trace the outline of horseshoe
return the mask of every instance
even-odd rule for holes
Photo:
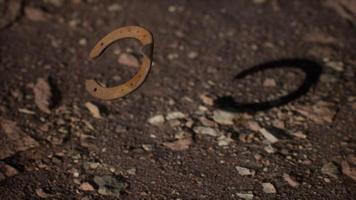
[[[124,83],[124,84],[112,87],[105,87],[101,86],[98,82],[92,79],[85,81],[85,86],[87,91],[94,97],[104,100],[110,100],[122,97],[127,95],[135,90],[142,85],[146,78],[150,70],[151,66],[151,61],[153,50],[153,36],[149,31],[144,28],[137,26],[128,26],[119,28],[111,32],[101,39],[90,52],[90,58],[94,59],[101,55],[106,48],[114,42],[121,39],[128,38],[133,38],[138,40],[142,44],[141,53],[143,56],[142,63],[138,71],[131,79]]]

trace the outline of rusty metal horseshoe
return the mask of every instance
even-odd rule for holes
[[[101,39],[90,52],[90,58],[94,59],[101,55],[106,48],[114,42],[121,39],[128,38],[133,38],[138,40],[142,44],[141,53],[143,56],[141,65],[138,71],[131,79],[124,83],[124,84],[112,87],[105,87],[101,86],[98,82],[92,79],[85,81],[85,86],[87,91],[93,96],[100,99],[106,100],[110,100],[122,97],[132,92],[142,85],[146,78],[150,70],[151,66],[151,61],[153,50],[153,36],[149,31],[144,28],[137,26],[128,26],[119,28],[111,32]]]

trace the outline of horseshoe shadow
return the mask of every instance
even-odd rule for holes
[[[319,80],[320,76],[322,72],[322,67],[316,62],[308,59],[300,58],[294,58],[290,59],[283,59],[275,61],[272,61],[254,66],[251,68],[241,72],[237,74],[234,78],[234,80],[241,79],[251,74],[269,69],[284,68],[293,68],[301,70],[305,73],[305,78],[302,83],[297,89],[286,95],[275,99],[257,103],[243,103],[235,101],[232,96],[225,96],[217,98],[214,102],[214,106],[219,109],[226,110],[232,112],[254,112],[267,110],[276,107],[281,106],[293,101],[307,93],[313,85],[315,85]]]

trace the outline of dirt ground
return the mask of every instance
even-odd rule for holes
[[[356,3],[351,0],[297,0],[293,1],[271,0],[178,1],[168,0],[122,0],[118,1],[84,0],[40,0],[36,1],[0,0],[0,199],[78,199],[82,200],[101,199],[341,199],[356,199],[356,193]],[[101,101],[92,97],[84,90],[85,79],[95,78],[110,87],[127,81],[138,70],[140,45],[135,39],[114,43],[98,60],[89,60],[88,54],[99,39],[112,30],[127,25],[140,25],[150,30],[155,38],[153,64],[148,79],[137,91],[125,97],[112,101]]]

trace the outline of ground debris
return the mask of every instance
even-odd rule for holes
[[[29,136],[25,133],[18,127],[17,127],[15,122],[9,120],[1,119],[0,117],[0,144],[2,148],[0,150],[0,159],[3,159],[12,155],[18,152],[24,151],[29,149],[32,148],[39,146],[39,145],[33,138]]]
[[[52,90],[50,85],[48,82],[48,80],[41,78],[39,78],[33,89],[35,99],[35,103],[40,110],[46,113],[51,113],[51,110],[50,110],[53,105],[53,100]]]
[[[151,117],[148,119],[148,121],[149,123],[156,126],[162,125],[164,123],[165,119],[163,115],[156,115]]]
[[[86,101],[85,106],[90,112],[94,118],[96,118],[100,119],[101,117],[101,115],[99,107],[93,103],[89,102],[87,102]]]
[[[140,62],[139,61],[134,55],[127,53],[124,53],[120,54],[120,55],[118,59],[118,63],[123,65],[131,67],[135,67],[136,68],[140,66]]]
[[[334,117],[336,113],[336,109],[334,108],[334,104],[322,101],[319,101],[319,102],[312,106],[303,106],[296,108],[296,111],[302,115],[312,120],[316,123],[319,124],[332,123]]]
[[[93,179],[94,183],[97,185],[98,189],[98,193],[102,195],[106,195],[111,196],[120,197],[120,193],[128,187],[128,183],[121,177],[117,176],[106,175],[102,176],[95,176]]]
[[[332,162],[327,162],[329,163],[324,164],[321,169],[321,171],[322,173],[327,175],[329,176],[337,179],[339,174],[340,174],[338,167]]]
[[[262,183],[263,191],[264,193],[273,194],[277,192],[275,186],[271,183],[265,182],[267,183]]]
[[[213,117],[212,117],[214,121],[220,124],[225,125],[232,125],[234,124],[235,114],[234,114],[230,112],[219,110],[215,110],[213,113]]]
[[[164,146],[174,151],[182,151],[188,149],[189,147],[192,143],[192,138],[190,137],[185,137],[187,138],[182,138],[177,140],[173,142],[167,142],[163,143]]]
[[[285,173],[283,174],[283,178],[291,187],[295,188],[299,186],[300,184],[292,178],[289,174]]]

